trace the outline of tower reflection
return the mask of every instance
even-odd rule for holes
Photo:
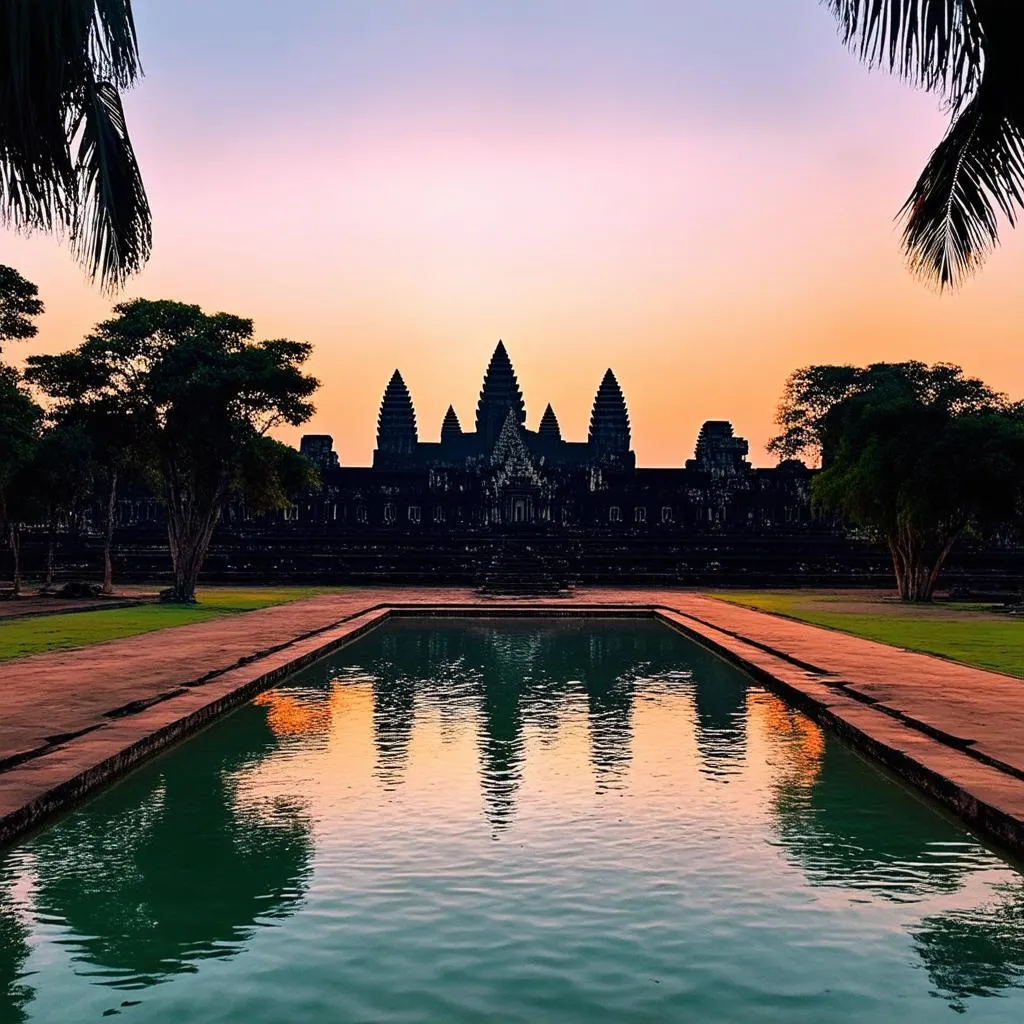
[[[695,740],[700,755],[702,772],[712,780],[726,782],[741,771],[746,758],[747,679],[720,658],[702,647],[693,644],[687,655],[687,662],[694,679],[693,695],[696,720]]]
[[[373,715],[378,777],[388,787],[398,784],[405,770],[418,707],[431,710],[444,722],[455,722],[469,710],[475,711],[480,782],[485,817],[496,835],[512,824],[525,765],[524,729],[554,734],[560,721],[582,703],[586,713],[590,765],[598,794],[621,786],[631,764],[634,703],[639,681],[690,678],[697,723],[696,741],[705,775],[724,781],[741,770],[746,758],[745,679],[716,657],[653,622],[633,622],[628,630],[607,627],[595,620],[548,622],[503,620],[498,627],[485,619],[456,624],[412,619],[395,622],[360,641],[360,671],[370,678],[374,697]]]

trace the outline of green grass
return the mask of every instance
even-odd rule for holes
[[[218,588],[199,592],[199,604],[189,606],[148,604],[135,607],[25,617],[0,622],[0,661],[48,651],[65,650],[250,611],[324,593],[323,588],[280,587],[276,588]]]
[[[778,592],[718,592],[713,595],[719,599],[771,612],[899,647],[941,656],[967,664],[1024,677],[1024,621],[990,612],[990,608],[960,604],[925,606],[906,605],[874,599],[878,612],[866,612],[829,608],[829,605],[862,600],[854,592],[848,595]]]

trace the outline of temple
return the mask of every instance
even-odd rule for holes
[[[284,510],[259,511],[236,499],[223,509],[203,571],[207,580],[278,579],[338,582],[475,582],[484,588],[531,587],[537,592],[555,582],[694,585],[892,585],[888,551],[811,504],[811,484],[816,470],[790,459],[768,469],[750,465],[748,444],[725,419],[708,420],[700,429],[691,456],[663,469],[636,466],[627,397],[611,368],[595,384],[586,438],[567,439],[551,403],[531,414],[506,347],[499,342],[486,368],[473,419],[449,406],[425,441],[410,390],[398,369],[385,384],[377,421],[377,439],[371,466],[343,466],[329,434],[304,435],[299,449],[320,471],[317,489],[294,495]],[[166,527],[161,501],[141,480],[122,487],[115,514],[116,571],[124,578],[151,580],[166,571]],[[967,589],[1006,577],[1006,550],[964,544],[953,553],[945,577]],[[83,512],[83,528],[66,532],[57,539],[56,558],[64,565],[95,565],[100,556],[102,509]],[[29,571],[39,571],[50,556],[45,529],[25,541],[22,560]]]
[[[624,397],[612,370],[607,370],[595,397],[587,442],[574,443],[563,440],[555,412],[548,403],[535,432],[527,427],[526,407],[511,360],[503,343],[499,341],[484,375],[472,431],[463,431],[453,406],[449,406],[441,425],[439,442],[419,441],[412,398],[397,368],[385,389],[378,418],[377,443],[373,458],[374,470],[456,469],[498,463],[511,448],[521,444],[527,460],[536,467],[560,468],[596,465],[634,468],[636,459],[630,449],[629,419]],[[319,449],[306,437],[301,450],[312,458]]]
[[[760,532],[809,524],[812,518],[808,486],[810,471],[800,463],[789,462],[772,469],[754,469],[747,460],[748,446],[727,421],[709,421],[701,428],[693,457],[677,468],[638,468],[631,444],[630,420],[625,396],[612,369],[608,369],[596,388],[586,440],[564,439],[555,410],[548,404],[532,430],[522,392],[506,346],[499,341],[485,371],[471,430],[464,428],[453,406],[448,406],[434,441],[421,439],[413,399],[399,370],[394,371],[384,390],[377,422],[377,440],[370,468],[341,467],[328,436],[306,435],[300,448],[320,469],[322,490],[302,497],[291,512],[292,519],[333,530],[455,531],[510,528],[546,532],[598,531],[604,534],[672,533],[730,529]]]

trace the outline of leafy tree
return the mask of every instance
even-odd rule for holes
[[[939,94],[952,113],[947,133],[932,154],[901,211],[904,221],[903,241],[912,269],[943,287],[958,284],[982,262],[997,242],[1000,214],[1013,226],[1024,204],[1024,62],[1021,58],[1021,44],[1024,39],[1024,6],[1011,0],[825,0],[838,19],[844,39],[867,64],[885,67],[917,86]]]
[[[2,342],[9,340],[23,340],[34,337],[38,331],[33,319],[44,312],[44,305],[38,297],[38,288],[13,268],[0,264],[0,352],[2,352]]]
[[[784,429],[769,446],[784,457],[816,451],[822,455],[822,470],[811,485],[815,502],[875,534],[889,549],[900,596],[905,600],[930,601],[941,569],[954,544],[967,534],[986,534],[1019,520],[1024,512],[1024,414],[978,379],[966,377],[958,366],[913,363],[873,364],[867,367],[815,366],[796,371],[788,382],[777,420]]]
[[[20,524],[35,513],[30,471],[38,444],[42,412],[25,389],[18,374],[13,368],[0,365],[0,529],[9,544],[13,561],[12,579],[14,597],[19,596],[21,589],[20,553]]]
[[[95,476],[95,466],[93,458],[93,441],[81,423],[69,416],[63,416],[46,425],[40,437],[28,472],[32,479],[32,487],[45,518],[47,529],[47,555],[44,588],[49,588],[53,582],[55,541],[59,520],[72,520],[92,492]],[[106,560],[109,567],[109,547]]]
[[[146,465],[147,454],[144,450],[145,418],[139,407],[138,397],[129,390],[100,393],[91,389],[96,378],[88,357],[78,349],[57,355],[29,357],[26,377],[56,401],[54,422],[67,431],[69,444],[73,436],[85,443],[86,449],[75,453],[87,465],[79,465],[80,472],[89,475],[94,496],[102,511],[103,551],[103,593],[113,593],[113,537],[119,488],[125,474]]]
[[[115,306],[113,318],[104,322],[76,349],[61,356],[30,357],[28,375],[63,407],[112,411],[130,426],[131,448],[157,482],[165,505],[174,579],[169,596],[176,601],[193,602],[197,578],[222,510],[232,498],[241,498],[260,508],[283,506],[289,487],[316,482],[312,467],[292,450],[268,438],[268,431],[283,423],[299,425],[314,412],[310,399],[319,382],[301,371],[312,347],[306,343],[284,339],[253,342],[253,321],[224,313],[206,315],[197,305],[141,299]]]
[[[151,251],[151,213],[121,105],[121,93],[141,76],[131,0],[0,0],[0,28],[3,50],[0,60],[0,219],[20,230],[65,231],[76,257],[105,287],[115,288],[144,265]]]

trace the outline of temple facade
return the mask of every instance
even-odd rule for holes
[[[509,354],[499,341],[485,373],[471,429],[465,428],[450,405],[435,440],[421,440],[413,399],[398,369],[384,390],[378,418],[376,447],[371,467],[342,467],[328,435],[306,435],[300,450],[317,465],[323,483],[318,493],[301,496],[287,517],[301,523],[339,531],[389,530],[410,532],[484,530],[598,532],[607,535],[720,531],[767,532],[809,529],[814,519],[809,498],[810,469],[792,460],[770,469],[754,469],[747,460],[748,446],[727,421],[709,421],[702,426],[692,458],[676,468],[638,468],[631,444],[630,421],[625,397],[612,369],[606,371],[594,398],[587,439],[575,441],[563,438],[555,410],[548,403],[534,429],[529,428],[526,406]]]

